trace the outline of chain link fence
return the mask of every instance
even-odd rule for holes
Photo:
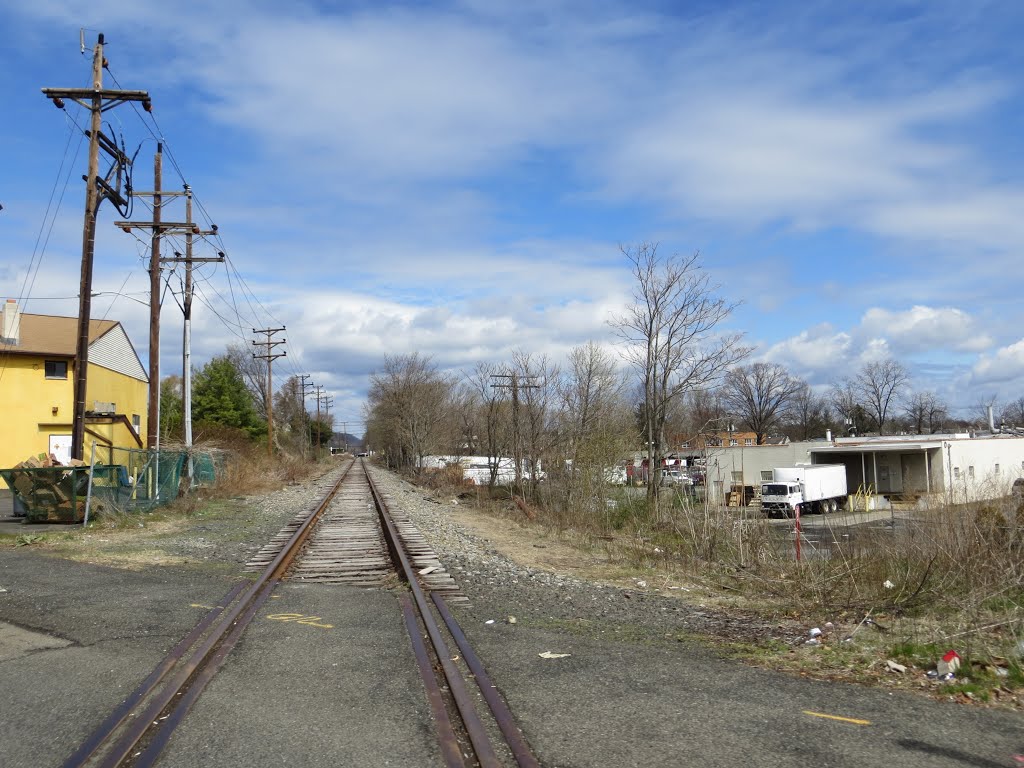
[[[112,448],[107,450],[110,463],[92,466],[21,466],[0,471],[15,500],[14,508],[23,512],[26,522],[84,522],[88,502],[90,517],[106,514],[147,512],[173,501],[192,488],[212,486],[224,472],[225,460],[222,454],[194,450],[190,456],[186,451]]]

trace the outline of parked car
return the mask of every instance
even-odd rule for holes
[[[691,485],[692,481],[690,477],[682,471],[677,469],[664,469],[661,475],[661,485]]]
[[[604,479],[606,483],[617,485],[625,485],[627,481],[627,475],[625,467],[617,467],[606,468],[604,471]]]

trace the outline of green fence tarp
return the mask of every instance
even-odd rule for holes
[[[96,516],[108,512],[148,511],[173,501],[188,490],[181,482],[188,463],[188,452],[178,451],[110,448],[103,451],[109,455],[110,464],[97,464],[92,471],[92,498],[90,516]],[[26,522],[81,522],[84,517],[90,470],[87,465],[0,469],[0,474],[25,512]],[[220,453],[193,451],[191,487],[212,486],[225,467],[225,456]]]

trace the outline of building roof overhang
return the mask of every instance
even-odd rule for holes
[[[812,447],[808,449],[810,453],[815,454],[821,453],[828,454],[873,453],[886,452],[918,452],[942,449],[943,441],[896,442],[885,442],[821,446],[823,447]]]

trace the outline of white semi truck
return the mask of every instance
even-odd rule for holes
[[[770,516],[794,516],[798,512],[802,515],[812,511],[833,512],[847,503],[846,467],[840,464],[824,464],[777,468],[773,469],[773,481],[762,483],[761,494],[761,508]]]

